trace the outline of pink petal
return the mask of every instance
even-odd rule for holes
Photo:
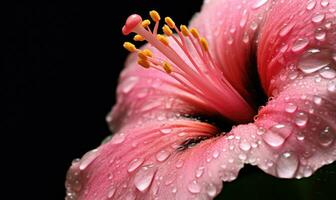
[[[239,170],[243,166],[244,158],[237,154],[241,151],[236,146],[237,137],[213,137],[216,132],[216,128],[208,124],[181,118],[167,121],[150,121],[137,127],[124,128],[113,137],[111,141],[100,147],[91,154],[74,163],[68,173],[67,191],[78,199],[183,199],[193,199],[197,198],[208,199],[213,198],[221,191],[222,181],[231,181],[235,179]],[[190,148],[183,149],[181,144],[201,137],[212,137]],[[249,130],[245,128],[246,134],[254,130],[253,126]]]

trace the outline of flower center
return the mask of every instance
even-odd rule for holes
[[[129,16],[122,30],[123,34],[127,35],[132,32],[137,34],[132,38],[136,41],[142,41],[146,40],[148,42],[163,54],[165,58],[155,55],[148,49],[141,50],[135,47],[135,45],[129,42],[124,42],[124,47],[131,52],[136,52],[138,55],[138,64],[146,69],[151,68],[161,71],[172,77],[182,85],[186,91],[199,98],[202,103],[212,110],[236,122],[246,122],[251,121],[255,112],[251,106],[247,102],[234,88],[224,76],[220,65],[212,57],[207,40],[201,36],[196,28],[189,29],[184,24],[178,28],[170,17],[165,18],[165,24],[162,28],[163,34],[158,34],[159,23],[161,19],[159,13],[154,10],[150,12],[150,17],[156,23],[152,31],[149,26],[151,22],[149,19],[143,20],[139,15],[135,14]],[[177,48],[172,48],[171,43],[174,42],[177,44]]]

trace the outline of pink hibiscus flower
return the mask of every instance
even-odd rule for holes
[[[82,159],[74,161],[68,173],[66,184],[68,200],[73,199],[213,199],[220,191],[224,182],[233,181],[244,164],[255,165],[267,173],[280,178],[297,178],[308,177],[321,166],[332,163],[336,157],[336,107],[334,102],[336,98],[336,1],[294,0],[296,1],[272,0],[206,0],[200,13],[195,16],[188,29],[185,25],[177,26],[171,18],[165,17],[165,24],[162,28],[164,35],[158,34],[160,15],[155,11],[150,11],[150,16],[155,23],[154,28],[150,29],[150,20],[143,20],[139,15],[131,15],[122,30],[125,35],[135,31],[134,41],[146,40],[151,43],[138,50],[132,43],[125,43],[124,47],[132,52],[120,77],[117,102],[106,119],[111,129],[115,133],[111,139],[96,149],[85,154]],[[266,105],[258,109],[256,85],[257,73],[262,87],[269,99]],[[236,125],[227,132],[223,132],[220,128],[226,121]],[[206,122],[206,118],[220,118],[216,124]],[[252,67],[257,63],[257,68]]]

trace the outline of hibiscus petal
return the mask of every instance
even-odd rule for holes
[[[258,69],[263,87],[270,96],[274,96],[273,100],[264,108],[260,111],[258,119],[255,124],[264,130],[258,132],[263,135],[258,139],[259,145],[251,159],[256,161],[251,164],[257,164],[264,170],[281,178],[304,177],[309,176],[318,168],[335,160],[335,148],[334,141],[336,136],[335,129],[336,120],[335,91],[336,64],[335,56],[336,42],[335,27],[335,2],[325,5],[304,1],[277,2],[267,1],[253,1],[245,2],[241,1],[219,0],[204,5],[203,10],[194,20],[192,24],[200,29],[210,38],[209,43],[217,57],[224,67],[225,75],[243,95],[249,92],[244,91],[248,84],[250,66],[246,63],[251,62],[250,54],[257,47]],[[251,136],[242,135],[248,141]],[[258,36],[258,44],[253,43]],[[218,26],[218,22],[222,22],[223,26]],[[257,21],[263,20],[262,25]],[[243,37],[247,35],[249,40]]]
[[[107,143],[85,156],[81,160],[74,163],[68,173],[68,180],[67,184],[69,195],[78,199],[174,199],[211,199],[221,191],[222,181],[231,181],[235,179],[239,170],[243,165],[246,155],[238,155],[239,151],[236,145],[237,138],[232,137],[213,137],[218,130],[211,125],[196,121],[181,118],[168,121],[149,121],[138,127],[125,127]],[[246,131],[256,131],[252,128]]]

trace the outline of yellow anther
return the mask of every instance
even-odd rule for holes
[[[146,39],[142,36],[137,34],[137,35],[134,36],[133,40],[136,41],[143,41]]]
[[[138,59],[137,63],[141,66],[147,69],[148,68],[150,67],[150,63],[146,60],[139,58],[141,59]]]
[[[193,37],[198,38],[199,38],[199,34],[196,28],[191,28],[190,31],[193,36]]]
[[[139,51],[138,54],[139,60],[147,60],[147,56],[143,51]]]
[[[169,46],[169,44],[168,40],[165,36],[158,34],[157,37],[158,40],[164,44],[164,45]]]
[[[142,21],[142,26],[145,28],[147,28],[150,24],[151,23],[150,20],[147,19]]]
[[[148,49],[144,49],[142,52],[148,57],[152,57],[153,55],[153,53]]]
[[[173,32],[170,28],[169,26],[165,25],[162,27],[162,29],[165,34],[165,35],[170,36],[174,33]]]
[[[200,44],[201,44],[203,49],[206,51],[208,51],[208,42],[207,41],[203,36],[200,40]]]
[[[150,16],[154,22],[157,22],[161,19],[159,13],[157,11],[154,10],[150,11],[150,14],[149,12]]]
[[[175,22],[169,17],[165,17],[165,21],[167,25],[168,24],[169,27],[173,29],[174,27],[175,29]]]
[[[137,48],[136,49],[135,45],[129,42],[124,42],[123,47],[129,51],[130,52],[135,52]]]
[[[184,25],[181,25],[180,28],[181,31],[184,36],[187,37],[190,35],[188,28]]]
[[[169,63],[165,62],[163,64],[163,69],[164,69],[166,73],[170,74],[172,71],[172,67]]]

